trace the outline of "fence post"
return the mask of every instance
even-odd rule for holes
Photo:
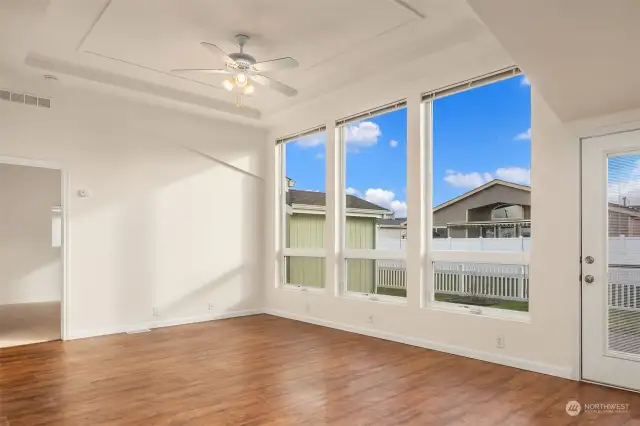
[[[520,275],[518,281],[518,296],[520,299],[524,299],[524,279],[525,275],[524,266],[520,266]]]
[[[378,294],[379,275],[380,271],[379,269],[378,260],[374,260],[374,294]]]

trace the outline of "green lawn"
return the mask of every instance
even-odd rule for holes
[[[447,294],[437,293],[436,292],[434,300],[459,304],[483,306],[492,308],[526,312],[529,310],[529,302],[497,299],[490,299],[482,298],[482,303],[474,303],[470,297],[459,296]]]
[[[529,308],[529,302],[495,299],[483,299],[483,303],[476,303],[475,305],[493,308],[517,311],[528,312]],[[451,295],[449,294],[435,293],[435,300],[437,301],[448,302],[457,304],[474,305],[473,301],[468,297]],[[402,297],[406,297],[406,289],[380,288],[378,290],[378,294]]]

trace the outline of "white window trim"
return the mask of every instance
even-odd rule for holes
[[[449,312],[523,322],[530,322],[531,318],[530,312],[515,311],[488,307],[475,306],[436,301],[434,297],[434,285],[433,262],[438,261],[451,262],[505,264],[529,266],[531,258],[530,252],[483,252],[461,251],[440,251],[432,250],[432,239],[433,216],[432,199],[433,177],[431,172],[432,168],[433,136],[433,102],[437,99],[474,88],[481,85],[494,83],[521,74],[520,68],[512,67],[486,76],[482,76],[442,90],[423,95],[424,112],[421,116],[423,133],[422,137],[426,138],[423,156],[427,179],[427,196],[425,201],[428,207],[425,212],[426,235],[422,235],[426,242],[426,253],[422,267],[425,274],[421,302],[422,308],[429,310]],[[468,229],[464,232],[468,236]],[[529,308],[532,303],[529,299]]]
[[[345,298],[361,300],[365,301],[376,302],[399,305],[408,305],[407,297],[384,295],[370,293],[366,293],[356,292],[345,290],[341,295]]]
[[[528,323],[531,323],[531,316],[529,312],[518,311],[480,306],[457,304],[432,300],[426,308],[428,310],[478,316],[482,317]]]
[[[338,272],[340,279],[338,287],[338,296],[354,299],[405,305],[407,304],[407,297],[384,295],[351,291],[347,287],[347,259],[368,260],[398,260],[407,261],[407,251],[394,251],[370,249],[346,249],[346,221],[349,212],[346,207],[346,163],[347,153],[345,136],[347,127],[353,121],[348,121],[340,127],[336,127],[336,146],[338,150],[338,167],[339,189],[337,194],[339,210],[339,253],[337,257],[339,266]],[[406,107],[406,101],[400,101],[395,103],[396,108],[384,110],[379,114],[368,114],[367,118],[392,112]]]
[[[299,291],[318,294],[325,294],[325,287],[318,287],[306,285],[285,283],[282,284],[281,288],[286,290],[295,291]]]
[[[279,229],[277,233],[277,255],[279,270],[279,278],[276,283],[276,288],[320,294],[324,293],[327,285],[326,278],[323,287],[319,287],[302,284],[286,283],[286,274],[284,270],[286,263],[286,257],[305,257],[326,259],[326,248],[303,249],[301,248],[286,248],[286,215],[288,211],[288,207],[286,203],[286,144],[296,139],[295,137],[284,140],[279,139],[276,143],[276,151],[278,160],[277,185],[278,190],[277,197],[277,204],[278,206],[276,211],[279,216]],[[324,127],[319,125],[317,133],[321,132]],[[305,132],[304,137],[314,133],[312,132]]]

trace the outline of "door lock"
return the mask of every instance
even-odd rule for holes
[[[594,282],[595,280],[593,275],[586,275],[584,279],[587,284],[590,284]]]
[[[593,264],[595,261],[594,257],[590,256],[586,256],[585,261],[588,264]]]

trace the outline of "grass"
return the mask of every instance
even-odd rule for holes
[[[510,310],[515,311],[528,312],[529,308],[529,302],[495,299],[482,298],[481,303],[476,303],[469,297],[448,294],[436,293],[435,296],[435,300],[438,301],[459,304],[483,306],[499,309]],[[400,297],[406,297],[406,289],[384,288],[378,288],[378,294]]]

